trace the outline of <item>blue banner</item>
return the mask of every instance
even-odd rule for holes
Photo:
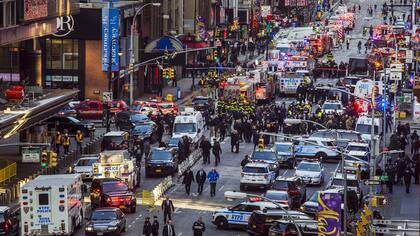
[[[120,14],[119,9],[111,8],[102,8],[102,71],[108,71],[109,61],[109,57],[111,57],[111,71],[119,71],[119,54],[118,56],[119,48],[119,30]]]

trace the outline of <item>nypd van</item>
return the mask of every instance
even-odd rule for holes
[[[279,207],[274,204],[269,202],[259,201],[259,199],[254,199],[257,201],[252,201],[252,199],[249,201],[243,202],[235,206],[226,208],[222,208],[215,211],[213,215],[212,223],[217,226],[218,229],[226,229],[236,227],[246,227],[248,223],[248,220],[254,210],[272,209],[276,209]]]
[[[70,235],[74,234],[76,229],[83,223],[85,212],[85,207],[83,195],[81,191],[83,183],[80,174],[62,174],[60,175],[41,175],[30,181],[21,188],[20,193],[21,225],[21,235]]]
[[[180,138],[186,136],[191,140],[193,144],[198,145],[204,137],[204,120],[202,114],[198,111],[194,111],[194,109],[190,107],[186,107],[184,112],[181,112],[180,115],[176,116],[174,121],[172,137],[175,138]]]

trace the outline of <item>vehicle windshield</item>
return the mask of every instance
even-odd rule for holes
[[[180,140],[179,138],[171,138],[168,143],[168,146],[173,147],[178,147]]]
[[[318,191],[317,191],[313,193],[309,200],[311,202],[318,202]]]
[[[160,107],[164,109],[167,109],[172,108],[175,106],[173,104],[167,103],[162,103],[164,104],[159,104]]]
[[[131,121],[135,123],[140,122],[148,121],[149,120],[148,116],[140,114],[135,114],[137,115],[132,115],[131,117]]]
[[[152,127],[152,125],[150,124],[138,124],[133,128],[133,132],[136,133],[145,133],[151,131]]]
[[[79,161],[78,161],[76,166],[92,166],[93,164],[98,162],[98,159],[79,159]]]
[[[104,193],[105,192],[113,192],[124,191],[128,191],[128,185],[123,182],[104,182],[102,185]]]
[[[356,131],[363,134],[371,134],[371,125],[369,124],[357,124],[356,127]],[[374,128],[375,126],[374,130],[375,134],[378,134],[378,129],[379,127],[375,125]]]
[[[336,135],[334,133],[330,132],[318,131],[319,132],[315,132],[309,136],[313,137],[322,138],[327,138],[334,139]]]
[[[91,220],[95,221],[104,220],[116,220],[117,218],[116,212],[114,211],[93,211],[91,216]]]
[[[332,141],[322,141],[321,143],[325,146],[331,146],[329,147],[334,146],[335,146],[334,142]]]
[[[267,173],[267,169],[266,168],[258,167],[252,167],[246,166],[243,168],[243,172],[250,173]]]
[[[322,109],[333,110],[341,110],[341,105],[339,104],[323,104]]]
[[[67,117],[67,120],[68,118],[71,122],[76,123],[81,122],[79,120],[73,117],[69,117],[71,116]]]
[[[174,126],[174,133],[195,133],[196,131],[195,123],[175,123]]]
[[[344,186],[344,181],[345,180],[341,179],[334,178],[331,185],[334,186]],[[358,181],[356,180],[349,180],[348,178],[347,182],[347,186],[350,187],[358,187]]]
[[[153,151],[151,155],[151,160],[160,160],[158,161],[165,160],[171,160],[172,158],[172,154],[170,152],[162,151]]]
[[[310,171],[317,172],[321,171],[321,167],[318,164],[314,163],[305,163],[301,162],[297,167],[297,170],[304,171]]]
[[[255,153],[254,151],[254,155],[250,158],[253,160],[265,160],[272,161],[276,160],[276,156],[274,152],[267,151],[261,152],[256,151]]]
[[[368,152],[369,150],[369,148],[365,146],[348,146],[347,149],[349,151],[361,151]]]
[[[201,104],[208,103],[208,99],[206,98],[194,98],[192,101],[193,104]]]
[[[275,148],[276,152],[292,152],[292,145],[288,144],[275,144]]]
[[[110,143],[121,144],[124,140],[125,139],[121,136],[106,136],[104,137],[103,138],[103,142],[106,143]]]
[[[289,187],[289,182],[287,181],[275,181],[273,184],[273,189],[288,189]]]
[[[284,191],[268,191],[265,195],[266,198],[273,200],[286,200],[287,202],[288,198],[288,193]]]
[[[351,140],[361,140],[360,134],[356,133],[348,132],[341,132],[343,133],[339,133],[339,137],[342,139]]]

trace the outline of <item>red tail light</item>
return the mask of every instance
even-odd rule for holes
[[[299,193],[299,191],[295,190],[290,190],[289,193],[289,195],[298,195]]]

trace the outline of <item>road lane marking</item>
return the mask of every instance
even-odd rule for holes
[[[133,227],[131,226],[133,225],[128,225],[129,228]]]
[[[224,187],[224,185],[222,185],[219,189],[218,191],[220,192]]]
[[[180,236],[184,233],[181,232],[177,235]]]

